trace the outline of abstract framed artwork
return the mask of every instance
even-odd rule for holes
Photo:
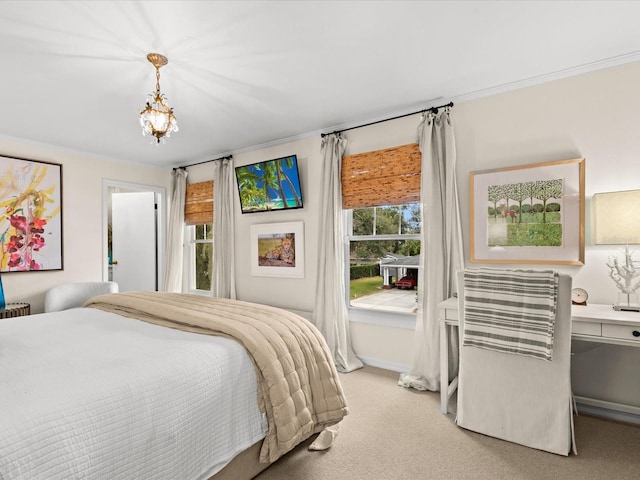
[[[62,165],[46,162],[6,156],[0,156],[0,272],[63,270],[62,202]]]
[[[288,222],[286,223],[256,224],[250,226],[250,235],[251,275],[256,276],[304,278],[304,241],[303,222]]]
[[[584,221],[585,207],[584,198],[585,158],[580,158],[470,172],[470,262],[528,264],[551,264],[584,265]]]

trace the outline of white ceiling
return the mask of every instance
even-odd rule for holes
[[[452,101],[456,102],[640,59],[639,1],[244,1],[10,1],[0,1],[0,135],[95,154],[102,157],[167,167],[194,163],[309,134],[316,134],[420,110]],[[170,62],[161,69],[161,88],[177,117],[180,131],[158,147],[142,136],[137,114],[155,85],[155,70],[145,57],[150,51],[165,54]]]

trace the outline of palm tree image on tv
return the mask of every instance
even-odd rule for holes
[[[302,207],[302,198],[297,167],[297,159],[295,155],[236,168],[236,174],[240,196],[241,205],[243,213]]]
[[[488,246],[507,246],[511,247],[524,246],[562,246],[563,234],[562,228],[563,200],[564,183],[562,179],[551,179],[489,186],[487,196],[488,205],[487,228]]]

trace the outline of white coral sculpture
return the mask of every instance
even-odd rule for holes
[[[640,286],[640,262],[632,259],[633,254],[627,246],[624,251],[624,263],[619,262],[618,258],[609,259],[607,265],[610,269],[609,275],[620,290],[627,295],[634,293]]]

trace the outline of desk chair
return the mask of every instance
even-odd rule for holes
[[[567,275],[559,275],[552,355],[551,361],[515,354],[464,345],[465,298],[464,285],[464,272],[458,272],[460,352],[459,359],[459,379],[456,423],[463,428],[530,447],[566,456],[572,449],[576,453],[573,432],[573,416],[570,371],[571,331],[571,305],[570,296],[572,279]]]

